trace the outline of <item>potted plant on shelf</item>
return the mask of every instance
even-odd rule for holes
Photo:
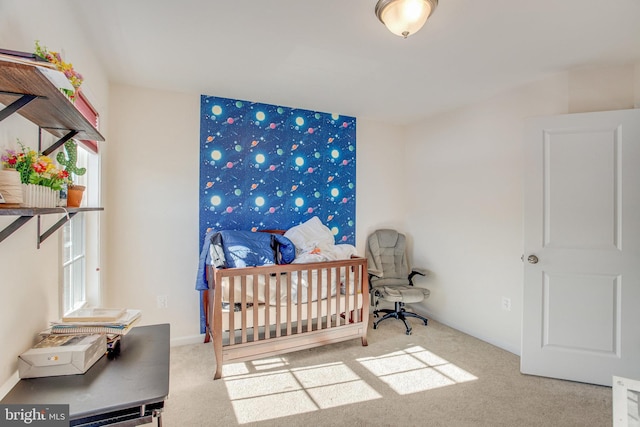
[[[77,167],[77,143],[73,140],[69,140],[64,145],[64,152],[58,152],[56,159],[58,163],[65,167],[65,171],[68,173],[67,190],[67,207],[79,207],[86,187],[82,185],[75,184],[73,180],[73,175],[80,176],[84,175],[86,172],[86,168],[81,168]]]
[[[23,204],[29,207],[56,207],[58,203],[58,195],[68,177],[68,173],[58,168],[51,159],[25,146],[18,140],[21,150],[19,151],[7,149],[1,158],[4,175],[9,173],[10,181],[8,185],[11,190],[16,190],[14,203]],[[21,197],[17,193],[17,183],[21,184]],[[7,182],[2,182],[2,186],[7,186]]]

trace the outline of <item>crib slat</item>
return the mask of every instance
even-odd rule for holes
[[[259,305],[258,284],[259,277],[256,273],[252,276],[253,278],[253,305],[251,309],[253,313],[253,328],[252,326],[253,336],[252,341],[257,341],[259,338],[258,334],[259,334],[259,326],[258,319],[259,321],[258,312]],[[268,285],[268,278],[266,282]]]
[[[264,339],[270,339],[270,335],[271,329],[269,326],[271,324],[270,319],[270,306],[269,304],[271,296],[270,293],[269,276],[265,275],[265,284],[266,282],[265,291],[265,299],[264,322],[265,326],[264,331]],[[277,277],[280,275],[276,275],[276,279]]]
[[[293,275],[290,275],[287,281],[287,305],[286,328],[286,335],[291,335],[292,329],[291,325],[292,307],[293,302],[292,297],[292,281]]]
[[[302,282],[303,278],[302,271],[298,271],[297,293],[297,302],[296,309],[297,316],[296,329],[297,333],[302,333],[302,320],[301,322],[302,316]]]
[[[276,338],[281,337],[281,304],[280,300],[281,290],[281,275],[277,273],[276,280],[276,296],[278,297],[276,303],[276,314],[275,312],[276,317],[275,324],[276,324],[275,333]]]
[[[336,326],[340,326],[342,322],[341,323],[341,318],[340,313],[341,315],[341,308],[340,310],[341,304],[341,300],[340,295],[337,295],[336,298],[335,316],[336,322]],[[337,275],[336,280],[337,281],[339,280],[340,274],[339,268],[334,269],[334,270]]]
[[[327,314],[326,319],[327,317],[326,325],[327,329],[332,327],[332,301],[333,295],[331,291],[331,283],[333,283],[332,274],[333,269],[329,268],[327,270],[327,281],[328,285],[327,286],[329,291],[327,294],[327,299],[326,304],[327,310]]]
[[[229,318],[229,327],[230,331],[229,336],[230,343],[231,345],[235,344],[235,317],[234,313],[235,301],[235,281],[236,277],[229,277],[228,279],[230,283],[229,290],[229,306],[227,314]]]
[[[352,314],[350,308],[351,283],[350,280],[351,279],[350,274],[350,268],[344,266],[345,276],[344,274],[345,280],[344,278],[345,288],[345,322],[349,324]]]
[[[246,296],[246,280],[247,276],[243,275],[241,278],[241,338],[241,342],[246,344],[247,340],[247,316],[246,301],[247,303]],[[231,310],[234,311],[234,307],[230,307]]]
[[[326,269],[320,269],[316,271],[318,275],[318,280],[316,298],[316,311],[317,315],[316,320],[316,328],[319,330],[323,328],[322,321],[322,302],[321,300],[323,288],[325,285],[323,279],[323,271],[326,271]],[[330,291],[330,284],[329,286],[328,286]]]
[[[307,272],[308,285],[307,292],[307,301],[306,299],[307,312],[306,316],[307,324],[306,330],[308,332],[312,331],[313,322],[312,313],[312,308],[313,291],[314,285],[317,286],[317,280],[312,273],[312,269],[308,269]],[[301,319],[298,320],[302,323]]]

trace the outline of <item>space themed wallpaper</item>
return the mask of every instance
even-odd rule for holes
[[[287,229],[317,216],[334,234],[336,243],[355,244],[356,216],[356,119],[352,117],[240,100],[201,95],[200,148],[200,243],[209,230],[240,230]]]

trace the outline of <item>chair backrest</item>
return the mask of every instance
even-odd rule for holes
[[[365,250],[368,262],[368,268],[370,273],[376,274],[379,278],[371,278],[372,287],[378,284],[408,284],[409,266],[406,254],[406,240],[405,235],[391,229],[380,229],[371,234],[368,238]]]

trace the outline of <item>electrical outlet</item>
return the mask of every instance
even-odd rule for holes
[[[502,309],[506,311],[511,311],[511,299],[506,297],[502,297]]]
[[[157,307],[160,309],[164,309],[168,308],[168,299],[167,295],[158,295],[157,298]]]

